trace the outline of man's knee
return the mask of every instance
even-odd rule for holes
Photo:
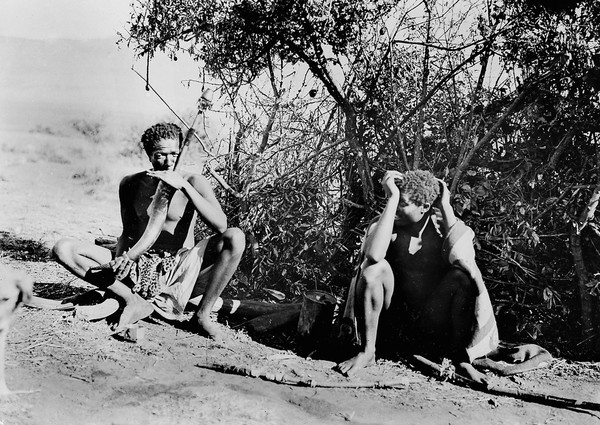
[[[391,269],[386,260],[376,263],[367,263],[363,265],[362,276],[363,283],[366,289],[374,289],[379,288],[385,286],[386,282],[390,279],[391,274]]]
[[[246,238],[245,240],[245,235],[241,229],[237,228],[228,228],[222,235],[226,248],[231,251],[232,255],[236,255],[241,256],[245,248]]]
[[[456,267],[452,267],[444,277],[444,282],[449,285],[453,288],[453,292],[458,292],[466,295],[470,295],[475,296],[477,293],[477,287],[475,283],[465,271],[461,269]]]
[[[73,246],[74,240],[67,238],[63,238],[56,242],[52,249],[53,255],[59,260],[67,258],[71,258],[73,255]]]

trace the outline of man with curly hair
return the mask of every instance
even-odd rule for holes
[[[497,329],[488,295],[474,260],[473,232],[456,217],[450,204],[449,191],[444,182],[435,178],[430,172],[418,170],[406,172],[388,171],[381,180],[387,199],[383,212],[368,228],[362,248],[361,263],[350,289],[344,317],[352,320],[355,336],[360,348],[356,355],[337,366],[342,373],[352,375],[358,370],[375,362],[376,343],[402,333],[402,339],[413,351],[450,357],[459,369],[473,379],[481,381],[484,375],[475,370],[471,364],[473,360],[494,350],[498,344]],[[397,337],[388,349],[399,350]]]
[[[184,309],[190,298],[203,294],[194,318],[202,333],[216,340],[221,339],[219,328],[210,318],[210,313],[216,301],[238,266],[245,246],[245,238],[240,229],[227,227],[227,219],[207,179],[203,175],[173,170],[182,145],[183,133],[176,124],[159,123],[146,130],[140,140],[152,166],[151,170],[136,173],[123,178],[119,187],[120,206],[123,229],[117,243],[115,257],[107,248],[71,239],[61,239],[53,248],[59,262],[77,276],[116,295],[124,306],[115,332],[121,331],[155,311],[167,319],[182,319]],[[169,202],[165,220],[153,245],[144,252],[133,253],[132,249],[144,234],[151,219],[151,205],[160,181],[171,187],[173,194]],[[209,239],[194,241],[194,229],[198,218],[217,233]]]

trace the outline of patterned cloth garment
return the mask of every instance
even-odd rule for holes
[[[160,278],[166,276],[176,263],[176,252],[154,250],[150,250],[143,254],[129,273],[129,277],[133,284],[132,291],[139,294],[144,300],[153,301],[165,288],[165,279]]]

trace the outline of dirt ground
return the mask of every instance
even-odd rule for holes
[[[333,363],[302,358],[291,352],[273,348],[254,340],[241,330],[228,330],[225,343],[217,345],[185,328],[154,319],[143,322],[144,337],[136,343],[112,338],[106,321],[88,322],[75,318],[72,311],[55,311],[23,308],[17,313],[8,337],[6,374],[8,386],[17,393],[0,401],[0,424],[337,424],[600,424],[600,412],[578,407],[561,408],[468,389],[421,374],[403,364],[382,360],[350,380],[332,370]],[[136,169],[139,164],[109,155],[110,145],[89,146],[87,141],[65,136],[0,132],[0,199],[3,203],[0,218],[0,238],[39,242],[49,248],[59,237],[69,236],[92,241],[98,236],[118,234],[120,227],[115,188],[120,175]],[[554,359],[548,368],[511,378],[490,377],[494,384],[525,392],[532,391],[570,399],[600,403],[600,363],[574,363],[566,359]],[[28,273],[36,281],[35,293],[59,297],[88,289],[87,284],[73,278],[54,262],[41,261],[25,250],[7,249],[5,243],[0,255],[0,263]],[[254,377],[214,370],[215,363],[223,368],[246,368]],[[280,378],[314,384],[305,386],[271,382]],[[393,388],[377,388],[377,382],[395,383]]]

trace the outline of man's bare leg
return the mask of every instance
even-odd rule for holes
[[[151,315],[154,310],[152,305],[137,294],[131,291],[131,289],[120,281],[116,281],[111,285],[105,288],[110,291],[123,301],[124,305],[123,310],[120,316],[117,324],[113,329],[113,333],[118,333],[124,330],[129,326]]]
[[[109,249],[89,243],[79,241],[72,239],[61,239],[53,246],[53,252],[57,261],[74,275],[95,285],[98,283],[93,282],[89,282],[88,273],[89,269],[110,262],[113,258]]]
[[[452,299],[450,307],[451,313],[452,335],[452,345],[453,359],[458,373],[479,383],[487,383],[487,376],[473,367],[469,358],[466,348],[472,336],[472,328],[475,317],[474,313],[476,294],[476,288],[474,283],[466,276],[461,276],[462,283],[459,283],[459,288]],[[465,278],[469,282],[464,282]]]
[[[201,330],[210,338],[219,342],[222,340],[221,333],[219,326],[210,319],[210,314],[215,303],[236,270],[241,259],[245,246],[245,236],[241,230],[236,228],[230,228],[223,233],[217,247],[218,256],[212,267],[211,275],[198,308],[195,315],[196,320]]]
[[[470,362],[466,348],[472,336],[472,328],[474,317],[475,299],[477,294],[477,290],[475,285],[463,270],[457,269],[451,269],[442,281],[426,308],[424,317],[426,320],[420,324],[423,334],[435,339],[435,335],[449,328],[449,353],[458,373],[477,382],[482,383],[486,381],[486,375],[476,370]]]
[[[338,367],[339,371],[348,376],[351,376],[361,369],[374,363],[375,361],[377,331],[379,324],[379,318],[383,308],[388,309],[390,305],[393,292],[394,282],[393,274],[388,262],[384,260],[376,264],[367,265],[363,270],[357,284],[357,310],[362,312],[364,331],[364,341],[360,352],[353,357],[339,364]]]
[[[130,325],[149,316],[153,311],[153,306],[138,295],[132,292],[130,288],[121,282],[115,281],[111,284],[94,279],[90,269],[109,262],[112,260],[112,254],[108,249],[88,243],[78,241],[71,239],[62,239],[54,246],[53,251],[58,262],[75,275],[84,280],[94,285],[98,286],[111,292],[123,301],[124,307],[118,323],[113,332],[120,332]]]

